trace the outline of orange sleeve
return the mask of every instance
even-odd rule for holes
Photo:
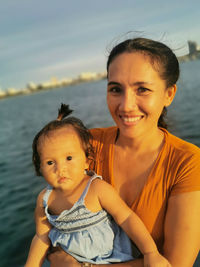
[[[186,151],[186,155],[184,159],[180,160],[175,180],[172,188],[171,195],[174,195],[186,192],[196,191],[200,191],[200,149],[197,148],[197,149],[192,150],[190,156]]]

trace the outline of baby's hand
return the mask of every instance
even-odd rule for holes
[[[144,267],[172,267],[172,266],[168,261],[168,260],[161,255],[158,251],[154,251],[146,254],[144,254]]]

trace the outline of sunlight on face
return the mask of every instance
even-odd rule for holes
[[[65,190],[73,190],[76,186],[80,184],[85,175],[85,171],[88,167],[87,159],[80,139],[73,127],[69,126],[49,132],[48,136],[41,136],[39,140],[38,150],[39,152],[41,164],[41,170],[42,174],[47,182],[55,188],[59,188]]]
[[[108,74],[107,101],[110,112],[113,118],[120,130],[120,133],[130,137],[146,134],[149,131],[157,129],[157,123],[164,106],[168,106],[171,102],[169,98],[169,92],[166,88],[165,81],[161,79],[157,71],[152,66],[148,56],[141,53],[136,52],[134,53],[124,53],[117,56],[111,63],[109,67]]]

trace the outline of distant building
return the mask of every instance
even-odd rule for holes
[[[195,54],[199,52],[200,52],[199,47],[197,43],[193,41],[188,41],[189,51],[189,53],[190,55]]]
[[[6,92],[0,89],[0,98],[4,98],[6,96]]]
[[[181,57],[179,57],[179,61],[181,62],[195,60],[200,59],[200,47],[196,42],[192,41],[189,40],[188,43],[189,50],[189,54]]]

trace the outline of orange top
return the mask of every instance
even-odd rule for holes
[[[196,146],[170,134],[167,130],[162,129],[165,135],[165,141],[163,147],[147,180],[142,191],[136,199],[131,207],[142,220],[154,239],[158,247],[162,248],[164,233],[164,220],[167,207],[167,201],[170,196],[185,192],[196,191],[200,190],[200,149]],[[108,128],[102,128],[92,129],[91,132],[93,136],[93,144],[95,151],[95,161],[94,170],[100,175],[102,175],[105,180],[114,186],[113,165],[114,145],[117,133],[117,127],[110,127]]]

